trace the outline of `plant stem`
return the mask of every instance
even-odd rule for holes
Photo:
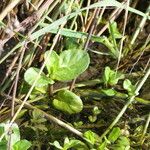
[[[0,22],[4,19],[9,12],[13,10],[12,9],[22,0],[13,0],[15,1],[11,1],[11,3],[9,3],[7,7],[1,12],[0,17]]]
[[[117,70],[118,70],[121,59],[123,47],[125,32],[127,23],[128,15],[128,8],[130,4],[130,0],[127,0],[126,5],[125,15],[124,19],[124,23],[123,27],[122,36],[120,43],[119,53],[117,63],[116,69],[116,73],[117,75]]]
[[[54,90],[53,89],[53,85],[49,85],[49,97],[52,96],[53,96]]]
[[[15,111],[15,98],[16,96],[18,83],[20,70],[22,65],[23,57],[25,52],[26,46],[27,43],[25,43],[24,47],[22,47],[20,52],[21,52],[20,58],[17,70],[16,72],[17,72],[14,86],[12,99],[11,110],[11,118],[13,118]],[[12,125],[9,130],[10,130],[10,132],[8,144],[8,150],[11,150],[12,144]]]
[[[145,135],[147,131],[148,127],[150,123],[150,113],[149,113],[145,126],[140,140],[140,144],[142,145],[143,144],[145,139],[144,138]]]
[[[134,33],[134,34],[131,41],[131,45],[133,45],[140,32],[144,26],[147,19],[147,17],[143,17],[143,20],[142,18],[141,22]],[[145,14],[148,15],[149,15],[150,11],[150,4],[147,9]]]
[[[54,115],[49,114],[42,110],[32,105],[27,102],[25,102],[24,105],[27,109],[34,110],[35,110],[35,109],[43,114],[45,118],[53,122],[66,129],[70,131],[80,137],[83,138],[83,136],[82,132],[79,131],[73,127],[62,121],[53,116]],[[23,103],[23,101],[19,99],[16,98],[15,101],[16,103],[21,104]],[[8,98],[8,99],[12,99],[12,97],[5,94],[1,94],[4,96]],[[3,134],[0,138],[0,140],[1,140],[4,135]]]

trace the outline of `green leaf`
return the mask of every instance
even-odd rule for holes
[[[129,92],[134,94],[135,88],[134,84],[133,86],[130,80],[126,79],[127,80],[124,80],[123,84],[123,88]]]
[[[100,114],[101,112],[101,110],[96,106],[95,106],[92,111],[93,114],[96,115]]]
[[[118,31],[117,24],[116,22],[113,22],[110,24],[109,28],[109,33],[111,34],[112,31],[113,35],[113,37],[116,39],[118,39],[122,38],[122,34]],[[110,27],[111,25],[111,29],[110,29]],[[110,30],[113,30],[111,31]]]
[[[65,137],[64,141],[64,145],[70,142],[68,137]]]
[[[110,134],[109,133],[108,140],[111,142],[115,142],[117,140],[121,133],[121,131],[119,127],[117,127],[113,128],[113,129]]]
[[[69,137],[65,138],[64,142],[64,146],[62,147],[58,141],[55,141],[52,143],[49,144],[52,145],[56,147],[58,149],[63,150],[67,150],[73,148],[79,150],[89,150],[87,146],[82,142],[80,140],[72,139],[74,140],[70,140],[67,138]]]
[[[68,49],[75,49],[79,48],[79,44],[77,43],[77,39],[75,38],[67,38],[65,41],[65,48]]]
[[[45,122],[46,122],[46,120],[43,115],[43,113],[42,113],[38,110],[34,109],[32,113],[32,117],[31,122],[34,123],[39,124]]]
[[[107,85],[110,77],[110,71],[111,71],[110,67],[106,66],[108,67],[105,67],[103,79],[105,84]]]
[[[127,80],[124,80],[123,84],[123,88],[129,91],[131,91],[130,87],[131,87],[132,84],[130,80],[126,79]]]
[[[47,90],[48,86],[47,85],[45,86],[39,87],[35,87],[35,91],[37,91],[35,93],[39,94],[38,93],[39,91],[40,95],[42,92],[43,94],[47,93]],[[33,93],[34,93],[34,92],[33,92]]]
[[[0,150],[7,150],[7,141],[1,141],[0,144]]]
[[[80,128],[83,124],[83,122],[81,121],[77,121],[79,122],[75,122],[73,123],[75,127]]]
[[[45,126],[47,125],[41,124],[41,121],[40,123],[36,125],[35,132],[38,130],[39,132],[42,131],[43,132],[48,131],[47,127]]]
[[[124,136],[120,136],[117,141],[115,145],[114,147],[113,145],[113,149],[118,150],[129,150],[130,148],[130,142],[128,138]]]
[[[0,125],[0,137],[4,132],[4,126],[2,122]]]
[[[110,75],[109,84],[112,85],[116,85],[117,84],[119,80],[124,78],[124,75],[120,73],[116,73],[112,70],[111,69]]]
[[[117,73],[114,71],[109,68],[111,67],[106,66],[108,67],[105,67],[103,78],[105,84],[108,85],[108,84],[112,86],[112,85],[116,85],[117,84],[119,80],[124,78],[124,75],[118,72]]]
[[[99,141],[99,136],[95,133],[90,130],[88,132],[87,130],[84,134],[84,136],[89,143],[93,145],[97,142]]]
[[[34,85],[33,84],[35,81],[40,71],[41,70],[33,67],[32,67],[30,68],[25,72],[24,77],[25,81],[30,85]],[[35,83],[35,87],[41,87],[49,85],[47,84],[52,84],[55,82],[53,80],[49,78],[43,73],[41,73],[41,74],[37,80],[36,85]]]
[[[102,89],[101,91],[108,96],[112,96],[116,95],[116,91],[113,89]]]
[[[79,96],[78,96],[72,92],[68,90],[63,90],[59,91],[56,97],[57,98],[53,100],[53,104],[55,108],[69,114],[80,113],[78,112],[82,111],[83,107],[83,105],[82,101]]]
[[[98,150],[105,150],[106,146],[107,146],[107,142],[105,141],[101,144],[100,145],[98,148]]]
[[[94,122],[97,120],[97,116],[93,116],[92,115],[88,116],[89,121],[93,123]]]
[[[95,133],[89,130],[90,131],[88,131],[84,133],[84,137],[93,145],[94,145],[96,141],[95,137]]]
[[[60,69],[58,69],[55,75],[54,74],[55,78],[56,79],[62,81],[74,79],[76,77],[80,74],[84,72],[88,67],[90,62],[90,60],[89,56],[87,52],[82,50],[72,49],[73,50],[69,50],[63,51],[60,55]]]
[[[116,79],[117,80],[116,83],[117,84],[119,80],[124,79],[125,78],[124,74],[123,74],[119,72],[117,72]]]
[[[71,148],[74,148],[78,150],[82,149],[83,150],[89,150],[87,146],[82,142],[78,140],[70,140],[69,142],[64,144],[63,150],[67,150]]]
[[[117,144],[121,146],[130,146],[130,142],[128,138],[124,136],[120,136],[118,140],[117,139]]]
[[[82,50],[78,50],[74,49],[73,50],[69,50],[63,51],[60,55],[59,57],[56,53],[56,52],[53,51],[51,55],[49,57],[48,55],[49,61],[46,62],[46,66],[50,75],[51,78],[55,80],[64,81],[72,80],[73,79],[82,73],[86,70],[90,62],[90,59],[88,53]],[[45,55],[45,58],[49,53],[49,51],[47,51]]]
[[[126,146],[121,146],[115,145],[117,146],[112,146],[113,150],[129,150],[124,147]]]
[[[55,141],[52,143],[49,144],[52,145],[61,150],[63,149],[63,148],[58,141]]]
[[[30,148],[31,147],[31,143],[29,141],[25,140],[21,140],[17,142],[13,145],[13,150],[26,150]]]
[[[55,69],[56,71],[59,66],[59,56],[55,51],[49,52],[51,51],[46,51],[44,55],[44,58],[46,62],[46,67],[48,71],[48,73],[52,76],[55,71]]]

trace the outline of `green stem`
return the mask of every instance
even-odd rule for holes
[[[147,132],[148,127],[150,123],[150,113],[149,113],[145,126],[140,140],[140,144],[142,145],[143,144],[145,139],[144,138],[144,137]]]

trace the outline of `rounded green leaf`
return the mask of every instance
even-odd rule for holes
[[[119,127],[115,127],[115,129],[114,127],[108,137],[108,139],[110,142],[114,142],[118,139],[121,134],[121,131]]]
[[[103,79],[105,84],[108,85],[108,84],[112,86],[112,85],[116,85],[117,84],[119,80],[124,78],[124,75],[121,73],[117,72],[117,73],[114,71],[110,69],[111,68],[107,66],[106,68],[105,66],[104,76],[103,74]]]
[[[26,150],[30,148],[31,147],[31,143],[29,141],[25,140],[21,140],[17,142],[13,145],[13,150]]]
[[[46,62],[46,67],[48,71],[49,74],[52,75],[53,75],[53,74],[58,67],[59,65],[59,56],[55,51],[49,52],[51,51],[46,51],[44,55],[44,58]]]
[[[84,136],[86,140],[87,141],[93,145],[96,143],[99,143],[100,142],[100,138],[96,133],[91,131],[92,130],[89,130],[85,132],[84,135]]]
[[[78,96],[72,92],[68,90],[63,90],[59,91],[56,97],[57,98],[53,100],[53,104],[55,108],[69,114],[80,113],[78,112],[82,111],[83,107],[83,105],[82,101],[79,96]]]
[[[125,79],[123,83],[123,88],[129,92],[134,92],[135,88],[132,84],[130,80],[129,79]]]
[[[117,144],[121,146],[129,146],[130,144],[130,142],[128,138],[124,136],[120,136],[118,140],[117,139]]]
[[[52,51],[51,55],[49,51],[46,52],[44,58],[48,57],[48,60],[46,62],[46,66],[51,78],[55,80],[64,81],[66,81],[71,80],[75,78],[86,70],[89,65],[90,61],[90,60],[89,56],[87,52],[82,50],[73,49],[71,50],[66,50],[61,53],[59,57],[55,51]]]
[[[112,22],[109,27],[109,32],[111,36],[113,33],[113,37],[116,39],[118,39],[122,38],[122,35],[119,31],[117,27],[117,23],[116,22]]]
[[[88,68],[90,61],[90,59],[88,53],[86,51],[74,49],[70,49],[72,50],[67,50],[62,52],[60,55],[60,67],[57,71],[54,76],[56,80],[64,81],[67,80],[71,80],[73,79],[82,73]]]
[[[38,76],[38,75],[40,71],[41,70],[33,67],[30,68],[25,72],[24,77],[25,81],[30,85],[34,85],[33,84]],[[53,84],[55,82],[53,80],[49,78],[43,73],[42,72],[38,79],[35,85],[35,87],[41,87],[45,86],[49,84]]]
[[[109,68],[111,67],[106,66],[104,72],[103,81],[104,79],[105,84],[107,84],[109,80],[110,76],[111,69]]]

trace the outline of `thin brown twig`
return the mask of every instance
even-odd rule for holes
[[[54,0],[47,0],[41,7],[41,8],[32,14],[32,15],[28,17],[20,23],[20,26],[12,31],[12,32],[9,33],[9,37],[6,38],[2,40],[0,40],[0,43],[1,47],[10,39],[18,32],[22,31],[24,32],[25,30],[29,30],[29,27],[30,29],[33,25],[34,24],[38,21],[45,11],[50,6],[53,1]]]
[[[22,1],[20,0],[13,0],[15,1],[11,1],[1,13],[0,16],[0,22],[4,19],[9,12],[20,2]]]
[[[15,82],[13,91],[13,95],[12,99],[13,97],[12,102],[12,110],[11,115],[13,118],[14,114],[14,103],[16,96],[17,89],[19,77],[19,75],[22,65],[23,57],[25,52],[26,46],[27,43],[25,43],[21,50],[21,53],[19,63],[17,69]]]
[[[19,77],[19,75],[22,64],[23,57],[25,52],[26,46],[27,43],[25,43],[23,47],[21,49],[21,53],[19,54],[21,54],[18,66],[17,71],[16,77],[13,90],[12,102],[11,107],[11,118],[13,118],[15,111],[14,113],[15,107],[15,101],[17,89]],[[10,133],[9,138],[10,136],[8,143],[8,150],[11,150],[12,144],[12,134],[11,130],[12,130],[10,126],[9,131],[10,129]]]
[[[109,26],[109,22],[111,22],[115,20],[119,15],[122,11],[124,9],[120,8],[116,8],[112,13],[108,19],[110,21],[98,32],[97,36],[101,36],[104,32]],[[125,4],[127,0],[125,0],[120,4]]]
[[[88,31],[91,25],[92,26],[93,25],[93,21],[95,17],[97,9],[95,9],[92,16],[91,16],[89,20],[85,26],[86,27],[83,27],[82,31],[84,32],[88,32]],[[90,28],[90,30],[91,30],[91,29]]]
[[[96,26],[97,22],[97,18],[99,14],[100,10],[101,9],[96,8],[95,10],[96,10],[95,14],[95,18],[93,20],[90,30],[88,34],[87,39],[84,46],[84,50],[86,51],[88,46],[93,32]]]
[[[11,63],[9,68],[8,68],[5,76],[1,84],[2,86],[10,74],[13,68],[17,61],[19,57],[20,53],[18,53],[14,58],[12,61],[12,63]]]

